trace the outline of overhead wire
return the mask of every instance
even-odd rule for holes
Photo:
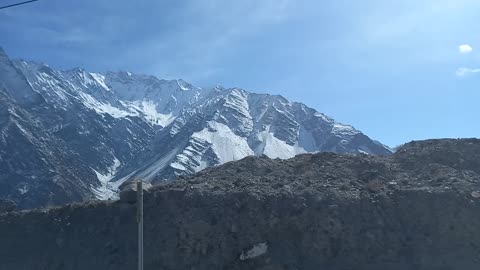
[[[17,6],[26,4],[38,1],[40,0],[28,0],[30,1],[26,1],[12,4],[4,6],[0,6],[0,10],[3,9],[4,9]]]

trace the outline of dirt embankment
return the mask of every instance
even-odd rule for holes
[[[337,155],[329,153],[302,155],[290,160],[274,160],[252,157],[206,170],[196,175],[172,183],[154,187],[145,194],[145,269],[328,269],[336,270],[415,269],[480,269],[480,140],[433,140],[407,144],[391,157]],[[112,202],[94,202],[51,209],[0,214],[0,269],[38,269],[53,270],[68,269],[111,270],[136,269],[136,234],[135,205],[120,201]]]

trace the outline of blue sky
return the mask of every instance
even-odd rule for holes
[[[198,86],[223,85],[227,87],[239,87],[256,92],[280,94],[294,101],[302,102],[344,123],[351,124],[371,137],[391,146],[418,139],[451,137],[479,137],[480,95],[480,1],[476,0],[251,0],[234,1],[214,0],[157,1],[128,0],[41,0],[34,3],[0,11],[0,44],[11,57],[44,62],[55,68],[65,69],[79,66],[93,71],[124,70],[155,75],[161,78],[182,78]],[[11,0],[1,0],[0,5],[16,2]]]

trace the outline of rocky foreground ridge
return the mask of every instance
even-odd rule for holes
[[[151,188],[145,195],[145,269],[333,269],[338,270],[357,269],[373,270],[438,269],[480,269],[480,139],[464,139],[460,140],[431,140],[406,144],[392,156],[346,155],[328,153],[306,154],[287,160],[274,160],[264,157],[248,157],[242,160],[207,169],[193,176],[187,176],[180,180]],[[135,205],[121,200],[71,205],[62,207],[0,214],[0,269],[90,269],[136,269],[136,234]]]

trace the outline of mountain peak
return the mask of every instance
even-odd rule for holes
[[[189,83],[185,81],[182,79],[176,79],[177,83],[181,90],[187,91],[192,89],[193,86]]]

